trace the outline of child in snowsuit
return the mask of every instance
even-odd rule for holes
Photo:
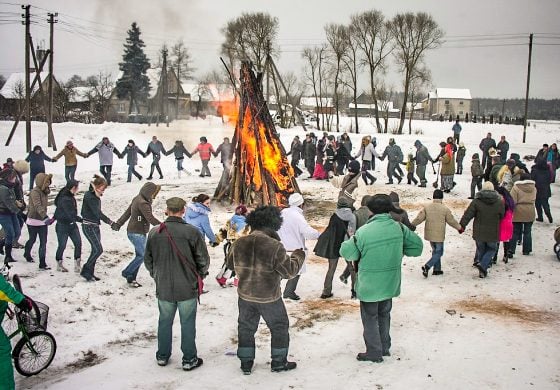
[[[407,184],[411,184],[413,182],[415,186],[416,184],[417,186],[418,182],[414,176],[415,166],[414,156],[410,153],[408,155],[408,159],[406,163],[402,162],[401,163],[401,164],[406,166],[407,174]]]
[[[463,168],[463,160],[466,154],[466,149],[463,142],[459,142],[459,147],[456,154],[456,159],[457,167],[456,174],[462,174]]]
[[[248,211],[245,205],[240,205],[236,207],[235,212],[231,219],[227,221],[225,227],[220,230],[219,238],[225,239],[224,247],[223,248],[225,257],[224,262],[219,272],[216,276],[216,280],[221,287],[226,287],[228,284],[228,280],[233,279],[232,285],[237,286],[238,282],[235,272],[227,267],[227,256],[231,247],[235,240],[248,234],[250,230],[246,222],[246,216]]]
[[[475,152],[472,156],[471,167],[471,173],[472,177],[471,186],[471,193],[469,199],[474,199],[475,193],[475,187],[480,191],[482,187],[482,182],[484,174],[479,158],[479,154]]]
[[[163,154],[167,156],[174,152],[175,159],[177,163],[178,176],[180,179],[181,175],[181,171],[184,171],[183,164],[184,157],[185,155],[189,158],[193,157],[192,156],[186,149],[182,141],[181,140],[177,140],[174,145],[173,148]]]

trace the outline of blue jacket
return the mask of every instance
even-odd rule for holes
[[[41,151],[38,155],[32,151],[28,155],[25,160],[30,163],[30,171],[34,173],[45,173],[45,168],[44,161],[52,162],[52,159],[49,157],[41,150]]]
[[[200,203],[190,203],[187,208],[187,209],[183,218],[185,222],[195,227],[199,230],[203,237],[205,236],[209,239],[211,243],[216,243],[216,238],[213,232],[210,224],[208,215],[211,210],[206,206]]]
[[[245,216],[241,215],[234,214],[231,219],[231,225],[236,227],[235,228],[236,232],[239,233],[243,231],[247,225]]]

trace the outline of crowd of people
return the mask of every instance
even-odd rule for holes
[[[39,270],[48,270],[46,248],[49,226],[54,223],[58,245],[55,256],[57,272],[68,272],[63,257],[69,238],[73,244],[74,271],[90,282],[101,280],[95,272],[97,260],[103,252],[100,225],[104,222],[117,232],[126,224],[127,237],[134,248],[134,256],[120,274],[131,288],[143,287],[136,279],[143,263],[155,281],[159,312],[157,365],[166,366],[171,355],[173,317],[178,309],[181,322],[182,368],[189,371],[201,366],[204,361],[198,356],[195,341],[197,300],[203,292],[210,262],[206,240],[212,248],[224,242],[224,263],[215,278],[220,286],[236,285],[238,294],[238,355],[244,375],[252,372],[255,356],[255,334],[262,316],[271,332],[271,370],[277,372],[295,369],[297,364],[288,360],[289,323],[284,300],[301,300],[296,291],[310,251],[306,244],[310,240],[317,240],[313,253],[329,261],[320,299],[333,298],[333,281],[340,258],[344,258],[345,268],[339,279],[346,284],[350,278],[350,298],[359,300],[366,350],[356,356],[359,361],[381,362],[391,353],[390,316],[393,298],[400,294],[402,256],[422,256],[423,242],[414,229],[424,223],[424,238],[432,248],[431,257],[420,267],[423,277],[444,275],[442,262],[447,224],[462,233],[473,220],[474,262],[480,278],[486,278],[490,267],[497,263],[500,241],[503,249],[502,261],[506,263],[513,258],[519,244],[523,255],[532,254],[532,225],[534,221],[543,222],[543,211],[549,222],[553,222],[548,201],[560,159],[556,144],[544,145],[538,152],[530,172],[516,152],[508,154],[510,147],[503,135],[497,145],[490,133],[480,142],[481,160],[478,153],[472,153],[470,203],[458,220],[442,200],[455,186],[454,175],[463,175],[463,161],[467,151],[460,139],[461,128],[458,122],[453,126],[453,135],[440,143],[440,152],[434,159],[420,140],[414,141],[415,153],[408,154],[406,163],[401,149],[393,137],[380,155],[376,150],[376,137],[364,136],[355,156],[347,133],[338,139],[325,133],[320,140],[308,132],[303,143],[295,136],[288,153],[295,175],[300,175],[299,161],[303,159],[310,178],[329,180],[339,190],[336,207],[325,229],[318,231],[307,222],[303,210],[306,199],[299,193],[290,194],[287,207],[261,206],[249,211],[245,205],[239,205],[216,235],[209,220],[211,197],[203,192],[188,202],[178,196],[166,200],[166,221],[161,221],[153,214],[152,205],[161,187],[150,180],[146,182],[120,217],[111,218],[102,211],[102,198],[110,184],[114,156],[127,159],[129,182],[133,175],[142,178],[135,170],[138,156],[153,155],[149,178],[156,172],[163,178],[159,162],[162,155],[174,154],[178,172],[182,171],[184,158],[199,154],[202,162],[201,177],[211,176],[207,161],[220,155],[224,170],[230,170],[232,151],[228,138],[215,151],[204,136],[200,138],[200,144],[190,153],[180,140],[168,151],[155,135],[144,153],[131,139],[121,154],[106,136],[90,152],[82,153],[69,141],[57,156],[50,158],[37,145],[24,162],[8,159],[0,174],[0,222],[3,233],[1,248],[7,262],[14,262],[13,248],[17,248],[22,226],[26,225],[29,233],[23,256],[26,261],[35,262],[31,250],[39,238]],[[366,185],[373,185],[377,179],[373,176],[376,160],[387,161],[387,184],[400,183],[405,177],[400,165],[405,166],[407,183],[427,187],[426,171],[428,164],[439,163],[432,203],[424,205],[412,221],[400,205],[398,192],[363,196],[359,207],[355,207],[355,191],[361,179]],[[79,210],[75,196],[81,183],[76,179],[77,156],[86,157],[99,153],[100,171],[90,182]],[[65,185],[54,198],[55,213],[51,218],[47,211],[53,175],[45,173],[44,161],[54,161],[65,157]],[[87,260],[82,264],[82,243],[79,224],[91,248]],[[23,175],[29,172],[32,181],[27,199],[23,190]],[[20,305],[20,297],[13,293],[10,299]],[[288,279],[282,292],[281,279]]]

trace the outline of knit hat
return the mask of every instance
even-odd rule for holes
[[[182,198],[177,197],[173,197],[168,199],[167,198],[166,205],[168,210],[172,212],[177,212],[181,211],[185,207],[186,203]]]
[[[8,180],[11,178],[16,176],[16,172],[15,170],[11,168],[7,168],[0,171],[0,179],[3,179]]]
[[[290,195],[288,199],[288,203],[290,207],[294,206],[295,207],[302,205],[304,203],[304,199],[302,195],[299,193],[294,193]]]
[[[245,205],[241,204],[242,205],[238,205],[235,209],[235,214],[240,215],[245,215],[247,212],[247,207]]]
[[[391,193],[390,191],[389,197],[391,201],[391,202],[399,204],[400,200],[399,194],[393,191]]]
[[[506,165],[510,168],[513,168],[516,164],[515,160],[511,159],[509,159],[506,161]]]
[[[203,137],[200,137],[200,141],[203,142],[207,142],[207,138],[205,136],[201,136]]]
[[[33,147],[33,151],[39,150],[43,150],[42,149],[40,145],[36,145]]]
[[[354,160],[351,160],[348,166],[348,171],[351,173],[358,173],[360,170],[360,164],[358,161]]]
[[[494,190],[494,184],[492,182],[488,181],[486,181],[482,186],[482,190]]]
[[[438,189],[435,189],[433,193],[433,199],[443,199],[444,195],[442,190]]]
[[[417,147],[421,146],[422,145],[420,141],[421,140],[417,140],[414,142],[414,146]]]
[[[352,208],[354,204],[355,200],[351,198],[349,198],[345,196],[340,196],[337,202],[337,208]]]
[[[11,158],[7,158],[6,163],[7,164],[13,164],[14,162],[15,161]]]
[[[72,179],[71,179],[66,183],[65,188],[70,189],[78,186],[80,182],[76,180]]]
[[[372,198],[366,205],[373,214],[379,214],[393,212],[398,212],[398,211],[393,204],[388,194],[375,194]]]
[[[66,146],[73,146],[73,142],[70,140],[69,139],[66,143]]]

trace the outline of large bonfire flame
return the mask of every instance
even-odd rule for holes
[[[243,62],[240,71],[240,102],[233,141],[234,151],[232,170],[229,174],[224,174],[214,196],[220,200],[227,196],[234,204],[261,205],[286,205],[288,196],[294,192],[299,192],[293,169],[288,162],[284,148],[280,141],[262,93],[260,78],[256,77],[252,70],[250,62]]]

